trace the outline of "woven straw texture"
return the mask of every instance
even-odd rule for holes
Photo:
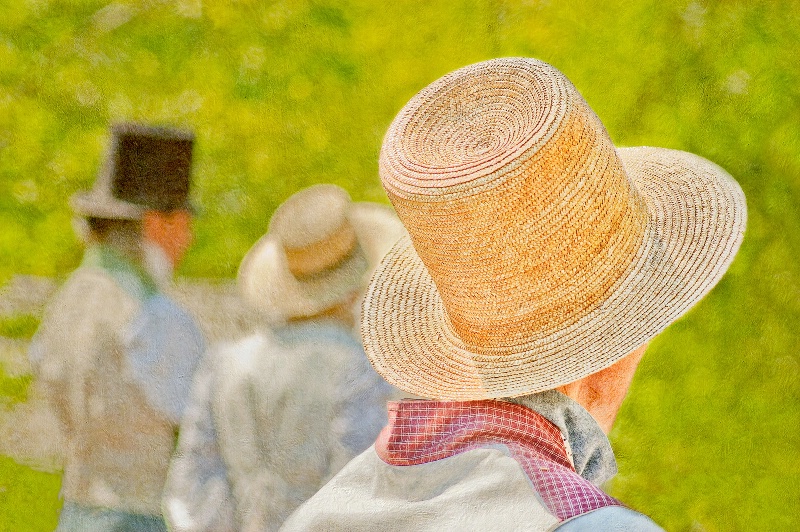
[[[389,207],[370,203],[352,203],[346,191],[335,185],[323,184],[304,189],[292,196],[278,208],[272,218],[269,231],[252,247],[243,260],[238,275],[239,290],[250,306],[260,311],[266,319],[277,323],[292,317],[311,316],[351,299],[353,294],[364,290],[373,270],[393,244],[405,233],[401,223]]]
[[[516,396],[550,389],[602,370],[650,340],[702,298],[726,272],[742,240],[746,222],[746,203],[739,185],[723,170],[705,159],[688,153],[656,148],[615,148],[599,119],[565,76],[546,63],[526,58],[504,58],[468,66],[445,76],[417,94],[396,117],[384,139],[380,163],[381,180],[410,236],[397,243],[376,272],[364,303],[362,329],[366,351],[377,371],[398,388],[427,398],[476,399]]]

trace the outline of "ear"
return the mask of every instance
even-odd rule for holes
[[[142,227],[143,235],[151,240],[155,241],[157,238],[149,238],[153,235],[156,235],[163,230],[163,221],[160,212],[149,210],[144,212],[142,219]]]
[[[635,374],[637,368],[647,348],[646,343],[610,366],[600,371],[558,388],[563,393],[583,406],[595,419],[606,434],[610,432],[619,409],[626,395]]]
[[[188,211],[182,210],[167,212],[149,210],[144,213],[142,220],[142,230],[144,238],[162,248],[175,266],[181,261],[191,242],[192,237],[191,226],[191,216]]]

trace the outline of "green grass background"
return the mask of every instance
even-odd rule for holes
[[[519,55],[541,58],[565,72],[596,111],[619,146],[652,145],[692,151],[718,163],[738,179],[748,198],[749,222],[743,248],[724,280],[701,304],[652,343],[612,436],[621,467],[611,492],[672,531],[800,530],[800,371],[797,328],[800,323],[800,66],[800,5],[795,2],[624,0],[598,2],[470,0],[408,2],[308,0],[275,2],[199,0],[129,2],[0,0],[0,283],[17,272],[62,277],[79,263],[80,249],[71,230],[67,196],[91,186],[105,146],[108,123],[126,119],[191,127],[197,134],[194,195],[203,212],[196,222],[197,240],[180,273],[191,276],[231,277],[245,251],[265,230],[273,208],[295,190],[317,182],[337,182],[359,200],[386,201],[376,173],[381,136],[396,113],[414,93],[439,76],[466,64],[498,56]],[[0,462],[0,529],[37,530],[55,526],[58,478],[36,472],[3,458]]]

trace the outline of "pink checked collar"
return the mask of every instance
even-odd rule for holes
[[[499,444],[505,445],[527,475],[546,507],[559,519],[565,520],[602,507],[623,505],[577,474],[570,461],[559,429],[538,413],[520,405],[494,400],[468,401],[444,401],[407,400],[388,404],[389,424],[380,434],[375,444],[376,453],[387,464],[401,466],[415,465],[435,461],[478,448]]]

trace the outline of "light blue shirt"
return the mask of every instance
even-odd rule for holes
[[[122,335],[131,375],[138,383],[151,406],[163,413],[175,425],[179,424],[188,402],[193,373],[205,347],[203,336],[190,315],[173,301],[159,292],[147,298],[142,304],[141,311]]]
[[[88,249],[82,265],[99,267],[108,272],[124,290],[141,303],[140,312],[121,333],[124,350],[131,374],[145,395],[151,406],[162,413],[175,425],[179,425],[188,401],[193,373],[205,349],[205,341],[202,333],[189,313],[160,291],[151,276],[142,268],[126,260],[112,249],[105,246],[95,246]]]

